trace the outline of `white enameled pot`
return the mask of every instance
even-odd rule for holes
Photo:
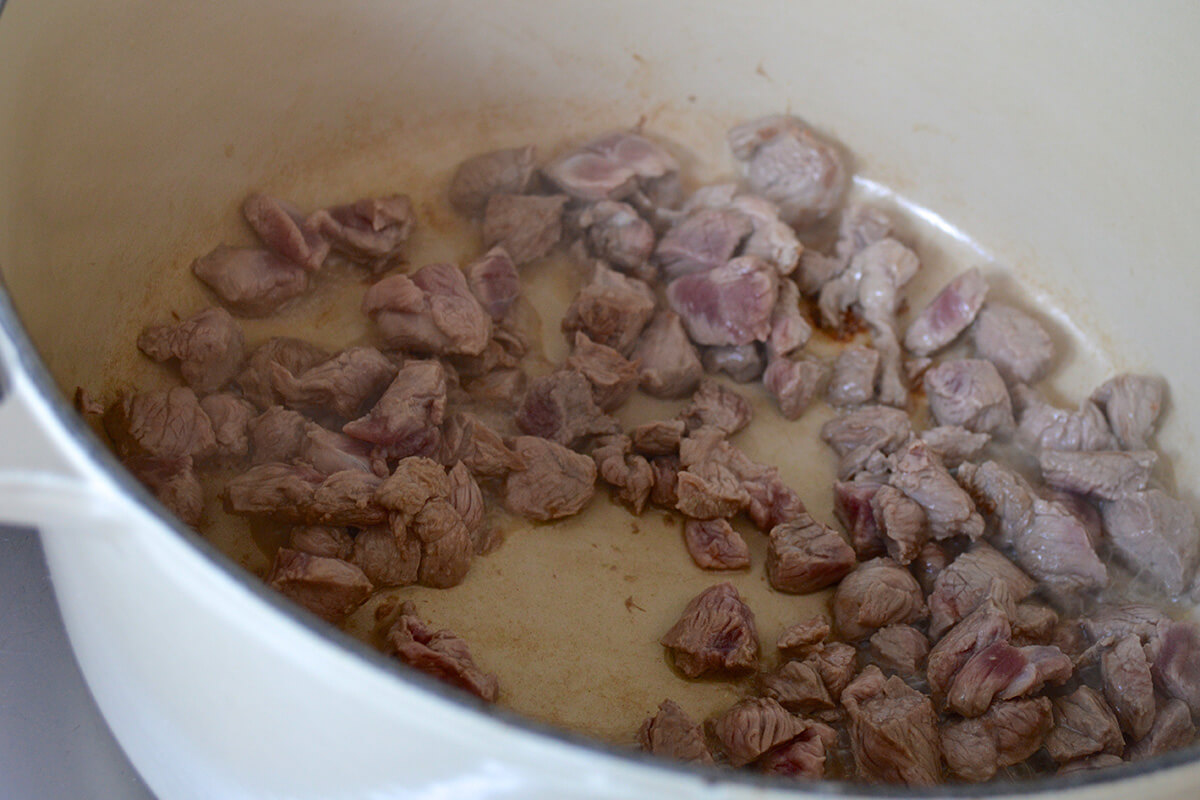
[[[857,174],[954,223],[1016,274],[1075,337],[1080,354],[1170,376],[1174,403],[1159,440],[1189,500],[1200,485],[1200,359],[1190,337],[1200,296],[1194,217],[1199,207],[1200,9],[1189,3],[730,2],[620,2],[320,0],[185,3],[10,0],[0,16],[0,267],[8,293],[0,298],[0,521],[35,525],[43,539],[66,627],[89,686],[120,743],[153,790],[162,798],[317,797],[426,798],[747,798],[795,796],[795,785],[663,764],[575,739],[487,710],[382,657],[281,602],[201,538],[177,525],[129,478],[67,406],[62,389],[99,384],[146,317],[143,306],[231,225],[230,199],[272,181],[311,188],[326,165],[389,149],[412,162],[468,153],[531,131],[551,140],[645,120],[681,141],[715,140],[732,120],[786,109],[801,114],[854,149]],[[828,785],[823,794],[1191,798],[1200,792],[1200,755],[1193,749],[1113,771],[1014,785],[915,792]],[[345,191],[378,191],[394,178],[361,164]]]

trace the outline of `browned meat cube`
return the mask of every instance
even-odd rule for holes
[[[667,286],[666,295],[670,307],[679,315],[690,337],[696,344],[721,346],[749,344],[756,341],[765,342],[770,335],[772,314],[778,298],[779,280],[777,271],[765,261],[753,256],[742,256],[708,271],[689,274],[671,281]]]
[[[724,265],[732,258],[739,245],[752,231],[751,221],[743,214],[730,208],[702,208],[684,217],[668,230],[659,241],[654,254],[666,280],[671,280],[691,273],[704,272]]]
[[[941,782],[941,758],[936,716],[929,698],[908,686],[900,677],[894,676],[885,680],[877,667],[869,666],[842,692],[842,701],[849,715],[851,747],[860,776],[871,782],[898,783],[915,786],[932,785]]]
[[[869,639],[871,655],[883,670],[896,673],[905,678],[916,677],[929,652],[929,640],[917,629],[909,625],[890,625],[875,632]]]
[[[646,393],[656,397],[669,398],[683,397],[693,390],[703,375],[703,369],[696,348],[689,339],[678,315],[670,311],[659,311],[642,332],[632,350],[632,359],[639,363],[640,386]]]
[[[290,533],[288,545],[291,549],[317,556],[350,560],[355,548],[355,539],[345,529],[326,526],[296,526]]]
[[[974,321],[982,306],[989,287],[978,268],[972,268],[955,277],[941,289],[910,325],[905,335],[904,344],[907,350],[919,356],[929,356],[948,345]]]
[[[1125,496],[1146,489],[1159,456],[1152,451],[1047,451],[1040,452],[1039,461],[1043,478],[1052,488],[1089,495],[1097,499],[1118,500]]]
[[[191,457],[198,460],[212,455],[216,450],[217,445],[211,421],[204,412],[195,394],[190,388],[177,387],[131,395],[124,392],[104,413],[103,424],[120,457],[125,460],[141,457],[172,459]]]
[[[390,527],[378,526],[362,530],[353,538],[352,553],[348,560],[357,565],[376,587],[383,588],[410,585],[417,582],[419,565],[421,561],[421,541],[415,536],[404,535],[398,536]]]
[[[691,719],[677,704],[670,700],[665,700],[659,706],[656,714],[644,721],[638,735],[640,746],[644,751],[680,761],[707,764],[713,764],[713,759],[706,742],[702,727]]]
[[[286,548],[280,548],[267,579],[268,584],[292,600],[329,622],[337,624],[368,598],[374,587],[359,568],[340,559],[315,556]]]
[[[396,375],[382,395],[366,415],[348,423],[343,428],[343,432],[355,438],[375,445],[377,450],[393,458],[401,458],[413,455],[434,455],[440,447],[441,439],[439,428],[444,419],[447,387],[445,370],[439,361],[409,361]]]
[[[369,347],[351,347],[295,376],[282,364],[270,363],[272,387],[286,406],[307,413],[327,412],[343,419],[353,418],[376,401],[398,372],[396,366],[376,349]]]
[[[489,343],[492,331],[491,319],[470,289],[462,270],[452,264],[438,263],[425,266],[410,275],[393,274],[372,285],[364,295],[362,310],[375,324],[388,347],[436,355],[480,355]]]
[[[826,398],[830,405],[839,406],[855,406],[870,402],[875,396],[875,386],[880,367],[880,355],[877,350],[859,345],[851,345],[840,352],[834,363],[830,380],[827,387]]]
[[[998,769],[1023,762],[1039,750],[1053,724],[1052,705],[1047,697],[996,703],[982,716],[971,719],[947,722],[942,728],[941,736],[942,753],[951,774],[964,780],[975,782],[987,781],[994,777]]]
[[[591,458],[571,451],[556,443],[536,437],[522,436],[512,440],[512,449],[524,464],[524,468],[510,471],[505,481],[504,504],[509,511],[538,520],[548,520],[569,516],[581,510],[592,497],[597,473],[595,464]]]
[[[793,715],[771,698],[754,698],[739,702],[715,720],[712,724],[712,731],[728,758],[731,766],[738,767],[756,760],[774,748],[790,741],[804,733],[809,727],[809,723]]]
[[[487,202],[482,229],[484,243],[486,247],[500,246],[508,253],[517,266],[545,256],[561,240],[563,208],[569,199],[564,195],[537,196],[501,193],[492,195]]]
[[[482,478],[503,478],[510,470],[523,468],[525,464],[503,441],[501,437],[476,415],[462,412],[453,415],[446,421],[443,438],[444,453],[441,459],[447,463],[462,461],[473,474]]]
[[[781,415],[786,419],[793,420],[798,419],[821,393],[828,375],[828,367],[823,363],[813,358],[803,358],[795,360],[784,357],[772,359],[763,374],[763,384],[766,389],[776,400]]]
[[[641,189],[649,189],[648,183],[679,171],[678,163],[665,149],[645,137],[626,131],[614,131],[600,136],[557,158],[543,170],[547,178],[565,192],[575,198],[588,201],[619,200],[628,197]]]
[[[472,694],[487,702],[495,702],[499,692],[498,680],[494,674],[483,672],[476,664],[466,643],[451,631],[443,629],[435,632],[417,616],[412,603],[405,603],[400,617],[388,632],[387,640],[393,654],[406,664],[447,683]]]
[[[240,316],[251,317],[266,317],[278,311],[293,299],[306,292],[309,287],[309,274],[303,267],[268,250],[259,248],[237,248],[221,245],[192,263],[192,269],[197,278],[209,287],[229,309]]]
[[[502,247],[494,247],[483,256],[467,266],[465,272],[469,289],[494,322],[499,322],[504,319],[521,294],[521,286],[519,276],[511,257]]]
[[[711,379],[703,378],[687,407],[680,413],[680,418],[684,421],[688,430],[695,430],[707,426],[721,431],[727,435],[733,435],[748,425],[753,417],[753,410],[748,401],[740,394]]]
[[[1166,392],[1166,383],[1161,377],[1145,375],[1121,374],[1100,385],[1091,398],[1105,413],[1110,427],[1123,448],[1133,450],[1148,449],[1148,436],[1152,433],[1162,408]]]
[[[515,415],[515,422],[522,432],[570,447],[593,435],[614,433],[620,428],[614,419],[603,413],[594,400],[592,384],[579,372],[567,369],[533,379]]]
[[[249,454],[249,443],[247,431],[249,422],[258,415],[257,409],[249,401],[230,393],[210,394],[200,400],[201,408],[212,423],[216,445],[216,456],[227,461],[235,461],[243,459]]]
[[[953,359],[931,368],[924,373],[924,385],[931,412],[939,425],[958,425],[970,431],[1001,435],[1012,431],[1015,426],[1010,395],[1004,382],[996,368],[991,362],[979,359]]]
[[[329,359],[330,354],[318,347],[302,340],[286,337],[275,337],[254,349],[247,360],[245,368],[237,375],[237,383],[246,399],[250,401],[259,409],[264,411],[274,405],[282,405],[282,398],[275,392],[272,382],[272,364],[277,364],[292,375],[301,375],[309,369]]]
[[[635,514],[640,514],[653,489],[654,475],[649,463],[643,456],[633,453],[630,438],[622,434],[599,436],[591,453],[601,479],[617,490],[616,497],[630,506]]]
[[[928,601],[931,615],[930,624],[930,635],[936,640],[973,610],[990,595],[992,580],[1000,580],[1006,584],[1014,600],[1019,602],[1029,596],[1036,587],[1036,583],[997,550],[983,542],[976,542],[969,551],[962,554],[936,576]]]
[[[729,583],[721,583],[706,589],[690,601],[679,619],[660,641],[671,653],[676,668],[689,679],[709,674],[733,674],[753,671],[757,668],[759,647],[753,612],[741,601],[736,589]]]
[[[459,213],[469,217],[482,217],[489,198],[497,193],[522,194],[529,189],[534,170],[536,150],[533,145],[523,147],[497,150],[471,157],[459,164],[451,180],[449,191],[449,203]]]
[[[640,425],[631,432],[631,439],[634,450],[647,456],[664,456],[678,453],[680,443],[686,428],[685,422],[680,419],[662,421],[654,421]]]
[[[1103,691],[1124,731],[1134,740],[1140,740],[1148,734],[1155,720],[1156,705],[1153,680],[1149,661],[1138,637],[1131,634],[1121,639],[1101,654],[1100,660]]]
[[[593,342],[582,332],[576,332],[573,351],[565,363],[566,368],[580,373],[591,383],[593,399],[602,412],[612,411],[622,406],[632,395],[637,388],[640,379],[638,362],[629,360],[612,348]]]
[[[804,594],[816,591],[838,582],[852,570],[857,562],[854,551],[836,531],[804,514],[796,520],[776,526],[770,532],[766,564],[769,583],[777,590],[791,593]]]
[[[1046,737],[1045,746],[1051,757],[1060,764],[1102,752],[1118,756],[1124,748],[1124,741],[1115,715],[1099,694],[1088,686],[1081,686],[1071,694],[1054,699],[1054,727]]]
[[[387,197],[362,199],[352,204],[332,207],[315,212],[307,218],[306,225],[317,230],[340,253],[349,260],[369,268],[374,272],[381,272],[402,260],[404,245],[416,224],[416,216],[410,199],[405,195],[392,195]]]
[[[641,218],[633,207],[625,203],[603,200],[587,207],[580,215],[578,222],[591,255],[610,264],[619,270],[640,276],[649,273],[647,262],[655,248],[655,238],[654,231],[650,224]]]
[[[1103,503],[1101,508],[1105,529],[1116,553],[1136,570],[1158,582],[1170,595],[1178,595],[1188,587],[1200,558],[1200,537],[1193,512],[1187,505],[1155,487],[1127,495],[1117,500]]]
[[[329,241],[313,226],[307,223],[300,212],[289,204],[264,194],[251,194],[244,202],[242,208],[245,219],[265,245],[282,257],[303,267],[311,273],[319,271],[331,249]]]
[[[750,564],[750,555],[748,546],[740,534],[734,530],[726,519],[704,520],[686,520],[684,527],[684,536],[688,553],[699,568],[712,570],[732,570],[748,568]]]
[[[853,642],[864,639],[877,629],[891,624],[915,622],[925,617],[927,610],[919,585],[910,573],[890,559],[878,558],[861,564],[841,581],[834,594],[833,607],[835,626],[840,635]]]
[[[1039,323],[1026,313],[1005,304],[989,302],[982,308],[971,328],[971,337],[976,355],[993,363],[1008,382],[1015,383],[1032,384],[1044,377],[1056,352],[1052,340]]]
[[[656,301],[654,293],[648,285],[641,281],[627,277],[609,268],[602,262],[597,262],[592,280],[581,289],[565,313],[562,324],[563,331],[569,335],[581,330],[594,341],[612,348],[627,356],[631,353],[638,338],[655,312]],[[647,360],[641,353],[638,357],[646,364]]]
[[[792,625],[782,631],[777,641],[777,647],[783,655],[790,657],[803,657],[814,651],[819,649],[830,634],[830,627],[828,621],[822,616],[816,616]]]
[[[178,360],[181,374],[185,382],[197,392],[203,394],[219,390],[231,381],[240,369],[244,356],[244,338],[241,330],[226,310],[214,307],[204,310],[176,325],[147,326],[138,337],[138,347],[148,356],[156,361]]]
[[[306,447],[308,427],[311,423],[300,413],[275,405],[249,421],[247,427],[249,452],[253,464],[286,463],[298,458]]]

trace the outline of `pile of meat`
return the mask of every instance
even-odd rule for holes
[[[638,132],[611,132],[539,164],[533,146],[486,153],[461,163],[449,188],[450,204],[479,223],[485,252],[466,266],[438,263],[407,270],[402,249],[416,222],[411,201],[399,195],[304,213],[274,198],[254,194],[243,207],[261,247],[218,247],[192,266],[220,304],[180,322],[146,328],[137,344],[150,359],[176,364],[184,386],[122,395],[102,410],[103,428],[128,467],[183,521],[203,527],[205,503],[198,472],[229,476],[219,494],[226,510],[289,531],[266,580],[285,595],[336,625],[379,590],[414,584],[449,589],[499,541],[486,513],[492,502],[531,520],[575,515],[591,501],[598,481],[636,515],[650,504],[682,516],[686,551],[701,570],[752,569],[741,518],[767,538],[766,577],[775,591],[801,595],[831,589],[830,615],[797,621],[763,657],[753,614],[730,583],[718,582],[693,599],[661,641],[682,680],[754,678],[751,695],[702,725],[669,699],[641,726],[640,745],[655,754],[803,778],[840,777],[921,785],[1034,771],[1092,769],[1191,743],[1200,711],[1200,629],[1151,606],[1123,603],[1110,584],[1120,574],[1168,599],[1193,596],[1200,543],[1192,511],[1161,487],[1150,442],[1166,389],[1157,377],[1119,374],[1075,409],[1057,408],[1033,388],[1056,358],[1052,340],[1032,315],[988,298],[988,282],[976,268],[955,277],[903,328],[901,292],[921,265],[880,210],[844,202],[848,178],[840,151],[795,117],[774,116],[734,127],[728,141],[742,180],[683,193],[679,163],[669,150]],[[841,410],[820,432],[838,461],[834,497],[839,528],[813,518],[774,465],[756,462],[735,441],[752,419],[752,405],[731,383],[770,394],[783,418],[796,419],[818,400]],[[362,296],[373,339],[332,353],[300,339],[274,338],[248,349],[235,317],[273,314],[306,292],[336,260],[380,276]],[[552,372],[531,368],[531,339],[520,323],[521,266],[564,247],[588,277],[561,320],[572,353]],[[380,612],[380,641],[402,661],[491,702],[499,688],[453,632],[431,630],[409,603]],[[612,415],[636,392],[681,401],[678,415],[626,428]],[[846,344],[831,363],[805,352],[815,326]],[[837,231],[831,245],[804,247],[823,232]]]

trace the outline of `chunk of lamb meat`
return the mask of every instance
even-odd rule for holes
[[[765,774],[819,780],[825,776],[826,753],[836,748],[837,734],[834,729],[820,722],[807,721],[808,729],[786,744],[776,747],[758,760],[757,765]]]
[[[679,498],[676,507],[687,515],[701,519],[730,516],[743,508],[757,527],[766,532],[805,513],[805,506],[797,494],[783,483],[776,468],[754,462],[739,449],[728,442],[720,431],[707,427],[693,433],[680,442],[680,460],[684,470],[680,475],[677,488]]]
[[[1141,760],[1184,747],[1192,743],[1196,737],[1196,729],[1193,723],[1191,713],[1186,703],[1176,699],[1168,699],[1159,704],[1150,731],[1141,739],[1130,745],[1124,754],[1131,760]]]
[[[215,392],[230,382],[240,369],[244,355],[244,338],[241,330],[228,312],[222,308],[207,308],[177,325],[147,326],[139,336],[137,345],[148,357],[160,362],[175,359],[179,361],[181,375],[189,387],[202,394]]]
[[[1096,643],[1104,639],[1116,640],[1131,635],[1136,635],[1144,646],[1159,642],[1171,624],[1171,620],[1161,609],[1148,605],[1129,603],[1120,605],[1101,605],[1080,620],[1081,627],[1091,642]]]
[[[708,271],[685,275],[670,282],[666,290],[667,302],[682,320],[690,338],[697,344],[718,346],[745,345],[756,341],[765,342],[772,332],[772,316],[779,293],[779,274],[765,261],[753,256],[742,256]]]
[[[970,431],[992,434],[1006,434],[1015,427],[1010,396],[1002,378],[991,362],[975,359],[959,359],[943,362],[924,373],[924,385],[931,411],[939,425],[958,425]]]
[[[1152,451],[1044,451],[1038,456],[1043,479],[1053,488],[1090,495],[1104,500],[1114,500],[1146,489],[1153,469],[1158,459],[1157,454]]]
[[[830,624],[825,617],[818,615],[789,626],[782,631],[777,640],[777,648],[783,656],[790,658],[801,658],[822,649],[831,632]]]
[[[768,355],[775,357],[786,357],[800,350],[809,340],[813,334],[812,326],[805,317],[800,307],[801,297],[799,290],[794,282],[786,278],[781,278],[779,282],[778,298],[771,315],[771,330],[766,343]]]
[[[933,590],[936,576],[950,564],[951,556],[943,546],[935,542],[927,541],[910,564],[909,568],[920,584],[925,595],[929,595]]]
[[[654,421],[640,425],[633,430],[631,434],[632,445],[634,450],[646,456],[664,456],[678,453],[680,442],[686,430],[686,422],[680,419],[663,421]]]
[[[466,576],[476,546],[461,516],[447,498],[434,498],[415,514],[408,529],[421,541],[421,559],[418,569],[418,582],[422,585],[437,588],[448,588],[458,585]]]
[[[695,214],[702,209],[733,212],[743,215],[749,222],[752,229],[742,246],[741,254],[758,256],[772,263],[783,276],[793,272],[798,264],[803,248],[791,227],[780,219],[778,206],[764,198],[750,194],[738,194],[737,184],[728,183],[705,187],[693,193],[681,210],[686,214]]]
[[[589,436],[614,433],[619,429],[616,421],[602,412],[593,399],[592,384],[581,374],[573,370],[561,370],[532,380],[515,416],[516,425],[524,433],[550,440],[569,447]]]
[[[282,399],[275,391],[271,382],[272,364],[277,364],[293,375],[300,375],[312,367],[329,359],[330,353],[306,341],[287,337],[275,337],[257,347],[250,353],[245,366],[237,376],[236,383],[245,398],[262,411],[282,403]]]
[[[346,529],[326,526],[296,526],[289,535],[288,548],[317,556],[350,560],[355,548],[355,538],[350,535]]]
[[[919,439],[910,442],[895,454],[893,472],[889,483],[923,508],[931,537],[939,540],[962,534],[972,539],[978,539],[984,532],[984,520],[976,510],[970,496],[958,485],[945,468],[930,452],[927,445]]]
[[[829,710],[835,708],[835,703],[821,677],[815,656],[810,656],[803,661],[795,660],[786,662],[776,671],[762,676],[761,685],[763,695],[777,701],[790,711],[801,713],[812,713]]]
[[[587,456],[575,453],[554,442],[531,436],[522,436],[514,439],[511,444],[512,450],[525,466],[508,472],[504,488],[504,505],[510,512],[542,521],[569,516],[581,510],[592,497],[597,473],[595,462]]]
[[[406,195],[398,194],[377,198],[366,198],[347,205],[335,206],[315,212],[307,218],[306,224],[315,229],[331,243],[333,249],[352,262],[367,267],[378,274],[400,261],[403,256],[403,247],[416,224],[416,216],[410,199]]]
[[[678,761],[706,764],[715,763],[707,744],[701,725],[695,722],[672,700],[663,700],[655,714],[644,721],[638,735],[639,743],[643,751]]]
[[[762,374],[767,363],[757,344],[747,345],[704,348],[701,358],[704,370],[709,373],[723,372],[736,382],[745,383],[756,381]]]
[[[1179,595],[1189,586],[1200,555],[1200,538],[1193,513],[1187,505],[1156,488],[1126,494],[1119,499],[1103,503],[1101,509],[1105,529],[1116,553],[1133,569],[1151,578],[1172,595]]]
[[[1164,403],[1167,387],[1165,380],[1157,376],[1130,374],[1121,374],[1105,382],[1093,392],[1091,399],[1104,411],[1110,427],[1123,448],[1131,450],[1143,450],[1149,448],[1148,437],[1153,431]]]
[[[874,243],[890,236],[892,229],[891,219],[881,210],[858,203],[852,203],[843,211],[839,224],[838,239],[833,253],[828,255],[809,249],[801,254],[799,267],[795,277],[804,295],[817,295],[824,284],[835,278],[843,272],[854,255]]]
[[[684,527],[685,544],[689,554],[698,567],[709,570],[734,570],[748,568],[750,564],[750,555],[748,546],[740,534],[725,519],[705,520],[686,520]]]
[[[177,516],[187,525],[197,527],[203,514],[203,491],[194,471],[194,461],[191,456],[173,457],[147,456],[136,456],[124,462],[133,475],[152,492],[162,505]]]
[[[731,766],[739,767],[755,761],[774,748],[787,743],[805,732],[811,724],[790,713],[775,700],[768,698],[754,698],[741,701],[712,722],[712,731],[728,758]]]
[[[1019,385],[1013,389],[1012,399],[1017,409],[1017,440],[1026,447],[1036,451],[1044,449],[1075,451],[1106,450],[1117,449],[1117,443],[1100,408],[1090,400],[1083,401],[1077,411],[1073,412],[1058,408],[1043,401],[1034,390]]]
[[[233,461],[245,458],[250,450],[247,429],[249,422],[258,415],[257,409],[247,400],[230,393],[220,393],[206,396],[200,400],[200,406],[212,424],[216,446],[216,455],[221,458]]]
[[[911,323],[905,335],[904,344],[907,350],[919,356],[929,356],[951,343],[974,321],[982,306],[988,290],[988,285],[978,268],[973,267],[950,280]]]
[[[323,619],[337,625],[352,611],[364,602],[373,590],[372,584],[358,567],[340,559],[316,556],[287,548],[280,548],[266,580],[268,585]]]
[[[901,566],[886,558],[878,558],[861,564],[838,584],[832,602],[835,628],[842,637],[850,641],[857,641],[868,638],[874,631],[887,625],[912,623],[924,618],[928,611],[919,586],[911,574]]]
[[[388,473],[387,465],[384,459],[375,455],[371,444],[339,433],[327,430],[313,423],[309,423],[305,429],[305,438],[301,458],[312,466],[318,471],[328,475],[345,470],[358,470],[386,477]]]
[[[836,481],[833,486],[834,497],[833,508],[835,515],[847,531],[851,545],[860,560],[865,560],[886,554],[886,548],[871,500],[883,485],[874,479],[857,479],[853,481]]]
[[[270,362],[272,388],[286,406],[310,414],[326,412],[342,419],[352,419],[378,400],[398,372],[396,365],[373,347],[351,347],[297,375],[278,362]]]
[[[1063,648],[1056,639],[1056,633],[1060,627],[1060,620],[1058,614],[1038,601],[1031,600],[1017,603],[1015,614],[1012,621],[1012,643],[1018,646],[1055,644],[1061,651]],[[1074,651],[1067,654],[1074,656]]]
[[[807,594],[837,583],[853,569],[857,562],[855,552],[835,530],[814,520],[805,513],[794,520],[777,526],[770,531],[766,564],[768,580],[774,589],[788,593]]]
[[[1124,740],[1115,715],[1099,694],[1089,686],[1081,686],[1071,694],[1054,699],[1054,726],[1045,739],[1045,747],[1052,758],[1060,764],[1102,752],[1118,756],[1124,748]]]
[[[463,387],[472,401],[482,406],[512,411],[519,399],[523,397],[527,389],[528,377],[525,372],[519,369],[500,369],[467,381]]]
[[[194,260],[192,270],[196,277],[213,291],[227,308],[242,317],[265,317],[277,312],[290,301],[306,292],[309,287],[309,275],[305,268],[266,249],[258,248],[238,248],[221,245],[206,255]]]
[[[401,274],[390,275],[371,286],[363,297],[362,310],[375,324],[388,347],[436,355],[460,354],[479,355],[489,343],[492,330],[490,318],[471,291],[462,270],[453,264],[438,263],[422,267],[410,276]]]
[[[703,369],[695,347],[689,339],[679,316],[673,312],[665,310],[657,313],[645,328],[632,351],[632,359],[639,363],[640,387],[649,395],[662,398],[676,398],[685,396],[694,390],[703,375]]]
[[[884,406],[865,406],[826,422],[820,430],[821,439],[832,448],[839,457],[838,477],[844,480],[861,471],[875,454],[888,455],[898,450],[912,438],[913,430],[908,415],[900,410]]]
[[[378,454],[391,458],[399,458],[413,455],[433,455],[441,445],[440,427],[444,419],[447,387],[445,370],[439,361],[409,361],[396,373],[394,378],[367,414],[343,425],[343,432],[352,437],[375,445]]]
[[[976,654],[996,642],[1006,642],[1011,636],[1011,619],[1015,614],[1015,606],[1003,583],[996,582],[996,591],[942,637],[934,643],[927,658],[926,678],[934,697],[944,697],[958,671]]]
[[[955,675],[947,691],[946,702],[948,709],[967,717],[975,717],[985,712],[995,700],[1011,700],[1038,690],[1046,683],[1061,684],[1070,678],[1074,669],[1073,661],[1055,646],[1029,646],[1017,648],[1004,641],[997,641],[976,652],[966,661]]]
[[[760,195],[778,206],[782,220],[796,226],[805,226],[821,220],[828,216],[840,205],[847,181],[847,174],[837,147],[816,135],[803,121],[794,116],[776,115],[761,118],[740,124],[729,131],[728,140],[733,156],[742,165],[746,179],[754,194]]]
[[[123,393],[105,412],[102,419],[104,428],[122,460],[143,457],[174,459],[189,457],[199,460],[209,457],[216,451],[217,444],[211,420],[205,413],[192,389],[184,386],[135,394]]]
[[[495,702],[499,692],[499,681],[494,674],[484,672],[475,662],[466,643],[451,631],[443,629],[435,632],[416,615],[415,607],[410,603],[404,603],[400,617],[387,633],[387,642],[391,652],[404,663],[449,684],[472,694],[487,702]]]
[[[897,674],[905,678],[913,678],[919,675],[919,671],[928,654],[930,646],[929,641],[924,634],[911,625],[889,625],[872,634],[869,640],[871,657],[883,669]]]
[[[969,551],[959,556],[935,577],[928,600],[930,611],[930,635],[938,640],[952,627],[969,614],[990,595],[993,581],[999,580],[1005,584],[1013,600],[1018,602],[1028,597],[1036,587],[1036,583],[1001,553],[981,540],[974,543]]]
[[[653,489],[654,474],[646,457],[633,453],[631,439],[623,434],[612,434],[599,437],[591,453],[600,478],[616,489],[616,497],[630,506],[635,514],[640,514]]]
[[[693,273],[708,271],[726,264],[733,256],[739,245],[752,232],[752,224],[744,214],[729,208],[702,208],[684,217],[668,230],[659,241],[654,253],[664,278],[669,281]]]
[[[981,782],[992,779],[999,769],[1024,762],[1040,749],[1053,724],[1052,704],[1048,698],[1040,697],[995,703],[988,711],[979,717],[946,723],[941,730],[942,753],[949,770],[953,775],[966,781]]]
[[[1032,384],[1044,377],[1056,353],[1051,338],[1037,321],[1024,312],[1004,304],[989,302],[982,309],[971,327],[970,334],[975,355],[993,363],[1005,380],[1015,384]]]
[[[911,688],[898,675],[885,679],[878,667],[869,666],[842,692],[842,701],[850,718],[850,744],[859,775],[873,783],[901,783],[914,786],[933,785],[941,781],[941,762],[937,720],[930,698]]]
[[[826,392],[826,399],[829,404],[835,406],[855,406],[870,402],[875,397],[875,384],[880,366],[880,357],[879,352],[871,348],[858,345],[852,345],[842,350],[834,362],[832,373]]]
[[[292,461],[300,456],[306,448],[309,420],[298,412],[275,405],[251,420],[247,426],[249,452],[253,464],[283,463]]]
[[[985,433],[974,433],[959,426],[949,425],[931,428],[921,432],[919,436],[948,469],[954,469],[965,461],[975,461],[992,438]]]
[[[303,216],[294,206],[264,194],[254,193],[245,200],[242,207],[243,216],[264,244],[284,258],[300,265],[312,273],[319,271],[331,249],[329,241],[304,220]]]
[[[678,171],[679,165],[665,149],[648,139],[633,132],[615,131],[600,136],[552,161],[543,171],[549,180],[572,197],[586,201],[619,200],[631,196],[650,181],[663,178]]]
[[[1194,718],[1200,718],[1200,629],[1192,622],[1172,622],[1166,629],[1160,642],[1154,645],[1152,672],[1156,685],[1170,697],[1181,700],[1187,704]]]
[[[522,194],[529,189],[534,174],[536,150],[533,145],[521,147],[496,150],[471,157],[460,163],[456,169],[449,186],[449,201],[453,209],[464,216],[475,218],[482,216],[490,198],[497,194]]]
[[[687,407],[680,414],[679,418],[683,420],[688,430],[697,430],[704,427],[714,428],[728,435],[733,435],[748,425],[753,417],[753,410],[748,401],[740,394],[711,379],[703,378]]]
[[[626,203],[602,200],[587,207],[579,216],[578,223],[584,232],[584,238],[590,255],[612,265],[616,269],[642,277],[652,274],[646,264],[655,248],[655,235],[652,226],[640,217],[635,209]]]
[[[679,501],[678,492],[678,476],[680,469],[680,461],[677,455],[668,455],[651,458],[650,463],[654,479],[654,483],[651,493],[651,501],[660,506],[671,509],[675,509]]]
[[[562,324],[563,332],[569,335],[581,330],[594,341],[614,349],[626,357],[632,352],[642,332],[654,315],[656,301],[654,293],[646,283],[623,275],[611,269],[602,262],[596,262],[592,280],[580,290],[565,313]],[[648,363],[647,352],[638,352],[634,357],[642,359],[644,365]],[[693,352],[698,368],[698,359]]]
[[[829,369],[823,362],[810,358],[793,359],[784,357],[772,359],[763,375],[763,384],[766,389],[775,399],[780,413],[785,419],[794,420],[800,418],[826,385]]]
[[[292,465],[270,463],[256,466],[229,481],[224,490],[225,507],[229,513],[254,517],[262,517],[285,523],[365,527],[382,524],[388,518],[385,509],[376,503],[374,497],[381,480],[376,476],[356,470],[348,470],[325,476],[304,464]]]
[[[928,537],[925,512],[921,506],[893,487],[884,484],[870,499],[872,513],[887,554],[894,560],[903,565],[911,563],[918,554]]]
[[[347,558],[362,570],[376,587],[394,587],[411,585],[417,583],[422,553],[421,542],[416,536],[402,532],[400,536],[389,527],[380,526],[363,529],[353,538],[351,555]]]
[[[540,196],[509,194],[492,194],[487,203],[482,229],[483,240],[486,247],[500,246],[509,254],[515,264],[521,265],[545,256],[562,239],[562,223],[563,209],[568,200],[565,195]]]
[[[685,676],[693,679],[710,673],[735,674],[755,671],[758,665],[759,646],[753,613],[742,601],[736,589],[731,583],[721,583],[708,588],[691,600],[674,626],[660,639],[660,643],[671,653],[674,665]]]
[[[574,348],[565,363],[566,368],[582,374],[591,385],[593,399],[602,412],[612,411],[622,406],[632,395],[638,385],[640,377],[640,363],[627,359],[614,349],[594,342],[581,331],[575,333]]]
[[[464,270],[469,289],[481,306],[494,321],[498,322],[504,319],[521,294],[520,279],[512,259],[502,247],[493,247],[480,258],[470,263]]]
[[[462,519],[472,540],[476,552],[480,552],[488,542],[489,535],[484,522],[485,509],[482,491],[467,467],[463,462],[457,462],[448,472],[449,489],[448,500],[450,504]]]
[[[1112,647],[1104,650],[1100,657],[1102,684],[1104,695],[1113,709],[1122,728],[1132,739],[1137,740],[1146,736],[1154,722],[1156,707],[1151,669],[1139,637],[1131,634],[1115,642]]]

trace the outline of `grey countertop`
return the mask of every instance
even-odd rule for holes
[[[34,532],[0,526],[0,795],[7,800],[102,798],[117,800],[154,800],[152,795],[118,746],[88,691],[73,656],[59,614],[39,539]]]

